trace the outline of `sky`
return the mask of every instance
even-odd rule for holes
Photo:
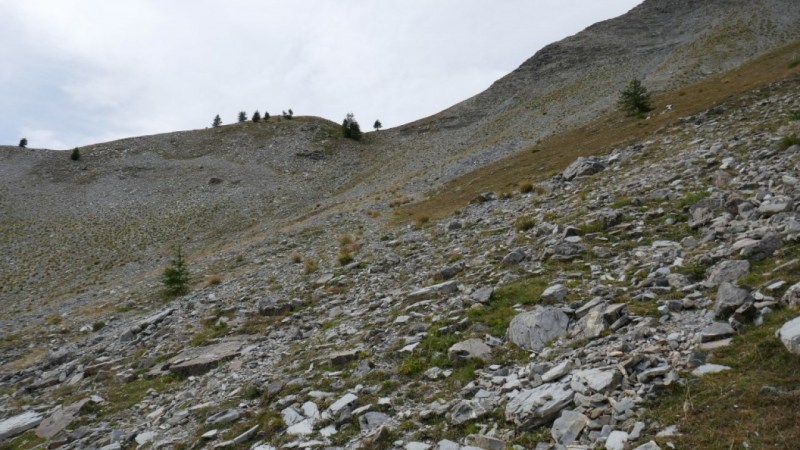
[[[237,0],[0,0],[0,145],[16,145],[26,137],[30,148],[66,149],[127,137],[209,127],[217,113],[227,125],[236,121],[239,110],[251,115],[256,110],[276,115],[291,108],[296,116],[313,115],[339,122],[351,111],[363,130],[371,130],[376,118],[387,128],[429,116],[485,90],[493,82],[516,68],[543,46],[576,33],[594,23],[623,14],[642,1],[634,0]]]

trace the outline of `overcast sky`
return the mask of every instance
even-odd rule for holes
[[[378,117],[386,128],[433,114],[486,89],[495,80],[512,71],[543,46],[577,32],[593,23],[626,13],[641,0],[245,0],[0,0],[0,145],[15,145],[26,136],[30,147],[64,149],[131,136],[207,127],[218,113],[226,124],[235,122],[238,111],[267,111],[274,115],[290,108],[298,115],[316,115],[339,122],[351,111],[366,131]]]

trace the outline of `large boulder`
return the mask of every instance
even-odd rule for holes
[[[509,325],[508,334],[509,340],[519,346],[529,350],[540,351],[551,341],[565,335],[569,325],[569,317],[560,309],[553,307],[539,307],[532,311],[522,313],[514,317]]]
[[[777,335],[789,351],[797,355],[800,355],[800,315],[794,319],[785,323],[778,331]]]
[[[754,302],[753,298],[748,290],[735,286],[728,282],[724,282],[719,285],[716,303],[714,308],[715,316],[720,319],[726,319],[732,315],[738,308],[745,304]]]
[[[555,420],[551,429],[551,434],[554,440],[560,445],[567,446],[573,444],[583,430],[590,422],[588,417],[578,412],[569,410],[564,410],[559,418]]]
[[[727,260],[719,263],[710,269],[707,281],[708,284],[714,286],[724,282],[734,283],[740,278],[749,273],[750,267],[749,261],[745,260]]]
[[[15,436],[38,426],[43,421],[43,415],[40,413],[32,411],[27,411],[23,413],[0,421],[0,441]]]
[[[605,165],[595,158],[578,157],[575,161],[568,166],[562,173],[562,176],[565,180],[570,181],[578,177],[587,176],[600,172],[606,169]]]
[[[506,420],[512,421],[518,426],[524,429],[530,429],[547,423],[554,419],[560,411],[572,402],[574,395],[574,391],[570,389],[568,384],[558,383],[547,383],[532,389],[524,389],[508,401],[505,412]]]

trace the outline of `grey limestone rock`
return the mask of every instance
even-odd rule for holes
[[[0,422],[0,440],[15,436],[38,426],[42,422],[43,418],[42,414],[32,411],[26,411],[26,412],[10,417]]]
[[[556,284],[548,287],[541,295],[541,302],[548,304],[559,303],[563,301],[566,297],[569,291],[567,287],[561,284]]]
[[[568,166],[562,173],[562,176],[565,180],[570,181],[578,177],[587,176],[592,175],[601,171],[605,170],[605,165],[596,158],[592,157],[587,158],[585,157],[578,157],[575,161]]]
[[[566,383],[547,383],[532,389],[523,390],[509,400],[505,412],[506,419],[525,429],[529,429],[550,422],[563,409],[571,402],[574,396],[574,392]]]
[[[491,361],[492,353],[492,349],[480,339],[473,338],[455,344],[448,349],[448,357],[451,361],[458,362],[464,362],[472,359],[476,359],[485,362]]]
[[[721,283],[726,282],[733,283],[740,278],[749,273],[750,267],[749,261],[745,260],[727,260],[719,263],[710,269],[707,281],[709,285],[718,285]]]
[[[518,315],[513,318],[509,326],[508,333],[508,338],[515,344],[527,349],[538,351],[544,348],[547,343],[566,334],[569,323],[569,318],[562,310],[552,307],[539,307],[532,311],[523,313]]]
[[[800,316],[787,322],[777,331],[777,335],[787,349],[791,352],[797,355],[800,355]]]
[[[588,425],[590,421],[588,417],[578,412],[569,410],[563,410],[560,415],[553,423],[551,430],[551,434],[554,440],[559,444],[565,446],[571,445],[580,435],[584,428]]]
[[[716,318],[726,319],[732,315],[738,308],[746,303],[751,303],[755,300],[746,289],[740,288],[728,282],[721,283],[717,292],[717,298],[714,310]]]

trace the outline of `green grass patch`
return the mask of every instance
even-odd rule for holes
[[[706,198],[710,196],[710,193],[707,191],[699,191],[697,192],[689,193],[677,201],[676,205],[679,211],[696,203],[701,200]]]
[[[785,264],[793,260],[800,258],[800,245],[793,244],[778,251],[778,253],[772,257],[759,261],[751,261],[750,272],[746,275],[738,280],[739,284],[742,284],[757,288],[763,286],[772,281],[779,280],[786,281],[785,289],[800,280],[799,264]]]
[[[46,439],[38,437],[33,430],[31,430],[22,434],[7,442],[0,444],[0,450],[20,450],[38,448],[42,448],[46,442]]]
[[[629,197],[624,197],[617,199],[609,206],[614,209],[619,209],[628,206],[632,204],[632,199]]]
[[[798,311],[780,310],[767,316],[763,326],[749,328],[741,335],[735,337],[731,346],[716,350],[710,362],[731,366],[731,370],[690,381],[686,386],[670,385],[651,406],[648,415],[663,425],[677,424],[682,435],[668,439],[677,443],[677,448],[723,449],[742,448],[746,441],[749,448],[795,448],[800,439],[800,379],[800,357],[789,353],[773,333],[784,323],[798,315]],[[777,392],[765,392],[764,387]]]
[[[515,229],[520,232],[528,231],[534,227],[536,223],[534,219],[526,216],[519,216],[515,221]]]
[[[182,378],[176,375],[171,374],[165,376],[148,379],[138,379],[128,383],[121,383],[111,380],[105,386],[105,392],[100,394],[106,401],[100,405],[99,411],[100,417],[106,417],[129,409],[140,402],[147,395],[148,389],[153,389],[159,393],[166,392],[181,382]]]
[[[228,327],[226,322],[220,321],[218,317],[203,319],[203,329],[194,335],[191,340],[192,345],[197,346],[202,345],[208,341],[225,335],[228,331]]]
[[[500,287],[494,291],[491,302],[487,306],[472,308],[466,313],[472,321],[483,324],[489,328],[492,335],[497,336],[504,336],[511,320],[518,312],[512,307],[517,304],[530,305],[538,301],[541,294],[548,285],[547,280],[541,277],[533,277],[525,279]]]
[[[794,145],[800,145],[800,138],[796,134],[792,134],[781,139],[779,143],[779,147],[781,150],[785,150]]]

